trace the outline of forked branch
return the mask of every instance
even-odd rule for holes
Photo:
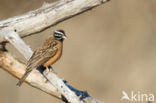
[[[33,11],[31,11],[23,15],[14,17],[6,20],[0,21],[0,44],[4,45],[4,43],[9,42],[28,60],[31,56],[33,52],[32,51],[25,43],[20,37],[25,37],[35,33],[37,33],[45,29],[65,20],[81,13],[99,5],[107,1],[108,0],[60,0],[53,3],[46,3],[40,8]],[[53,96],[66,102],[77,103],[103,103],[89,96],[87,92],[80,91],[76,89],[71,86],[65,81],[61,79],[56,75],[54,71],[53,71],[46,73],[46,69],[43,73],[43,76],[39,71],[35,70],[28,76],[28,78],[24,81],[27,83],[32,86],[41,90]],[[17,78],[21,78],[25,71],[26,65],[20,62],[11,56],[8,52],[4,51],[0,51],[0,67],[7,71],[9,73]],[[48,78],[48,82],[46,82],[47,80]]]

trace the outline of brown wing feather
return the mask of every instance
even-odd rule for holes
[[[29,60],[27,66],[29,69],[29,67],[33,68],[37,67],[42,64],[43,64],[55,55],[57,51],[57,48],[51,48],[47,50],[40,54],[39,55],[36,51],[36,55],[35,53],[34,55],[30,60],[30,62]]]
[[[34,52],[32,56],[27,63],[27,67],[35,67],[40,65],[44,63],[54,56],[56,53],[58,49],[58,47],[57,49],[58,43],[52,38],[50,38],[46,40],[41,48],[39,48]]]
[[[20,86],[29,74],[33,69],[38,67],[38,66],[43,64],[55,55],[58,49],[57,47],[58,43],[52,38],[50,38],[46,40],[41,48],[39,48],[34,52],[32,56],[27,63],[27,66],[26,71],[22,78],[21,78],[17,84],[19,86]]]

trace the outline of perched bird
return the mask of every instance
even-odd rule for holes
[[[18,86],[22,86],[21,85],[27,77],[31,71],[39,66],[47,67],[53,64],[54,63],[61,57],[62,53],[63,43],[64,39],[66,39],[66,36],[64,31],[62,30],[55,30],[53,34],[53,37],[48,38],[44,43],[42,46],[43,47],[38,48],[36,51],[35,50],[33,54],[27,63],[27,66],[26,71],[23,76],[19,81],[17,84]]]

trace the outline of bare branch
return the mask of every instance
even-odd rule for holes
[[[81,103],[79,97],[77,96],[76,95],[73,91],[72,92],[68,86],[67,88],[67,84],[66,86],[62,79],[59,78],[54,72],[53,70],[52,72],[52,68],[50,72],[47,68],[47,71],[44,71],[44,76],[50,81],[48,82],[52,83],[56,88],[57,86],[58,92],[62,93],[63,97],[64,95],[65,97],[68,101],[68,102],[73,103]]]
[[[53,26],[58,23],[81,13],[99,5],[107,1],[108,0],[59,0],[59,1],[52,3],[46,3],[40,8],[33,11],[31,11],[25,14],[20,16],[16,16],[3,21],[0,21],[0,30],[10,30],[18,32],[18,34],[22,37],[24,37],[34,33],[39,32],[51,26]],[[0,42],[4,42],[5,40],[4,38],[0,38]],[[4,35],[6,34],[1,34],[0,32],[0,35]]]
[[[61,93],[59,93],[55,87],[48,82],[45,81],[47,81],[41,73],[36,70],[34,70],[27,78],[25,81],[27,83],[32,86],[41,90],[51,95],[60,99],[61,99]],[[9,53],[5,52],[0,52],[0,67],[12,75],[17,78],[21,78],[25,71],[26,65],[23,64],[18,61],[12,57]]]
[[[0,30],[0,34],[6,34],[4,35],[0,35],[1,38],[3,38],[8,41],[17,49],[18,49],[19,53],[20,52],[28,61],[29,59],[32,55],[33,52],[30,47],[26,45],[24,41],[21,39],[17,33],[18,32],[7,30],[2,30],[1,32]]]
[[[45,75],[47,79],[50,80],[50,82],[47,81],[42,74],[42,76],[40,72],[38,72],[37,70],[35,70],[29,75],[25,81],[28,84],[36,88],[45,92],[44,92],[49,94],[61,100],[63,100],[63,98],[62,97],[63,95],[62,95],[62,92],[64,92],[65,94],[71,91],[66,91],[67,88],[66,88],[66,86],[64,86],[64,84],[62,83],[62,80],[57,77],[57,75],[54,73],[53,72],[49,72],[48,74],[45,74]],[[21,63],[15,59],[9,53],[6,52],[3,52],[2,51],[0,52],[0,67],[3,68],[6,71],[15,77],[17,78],[21,78],[22,75],[24,74],[25,71],[26,65],[25,65]],[[82,100],[83,100],[83,102],[85,102],[85,103],[104,103],[95,99],[87,94],[86,94],[86,96],[83,95],[78,95],[79,97],[81,97]],[[82,92],[82,91],[77,90],[71,87],[70,85],[67,85],[69,88],[67,89],[72,88],[73,91],[75,91],[76,94],[78,94],[76,92],[78,92],[80,94],[80,92],[82,92],[82,94],[84,94],[85,92]],[[52,85],[52,86],[50,82],[54,83],[55,86]],[[55,88],[55,86],[59,86],[58,88]],[[60,90],[64,90],[65,89],[66,90],[61,92]],[[84,98],[82,98],[81,96],[84,96]],[[60,82],[61,82],[61,86],[60,86]],[[57,80],[54,80],[54,79],[57,79]],[[58,88],[61,88],[61,89],[58,89]],[[57,84],[56,82],[58,82]],[[73,101],[72,99],[71,101]],[[59,82],[58,79],[59,79]],[[70,102],[73,103],[73,102]],[[77,102],[74,102],[77,103]],[[19,68],[21,68],[19,69]],[[53,78],[53,77],[55,77]],[[54,82],[54,81],[56,81]],[[68,95],[70,95],[68,94]],[[70,100],[71,98],[69,100]],[[50,73],[50,74],[49,73]],[[52,77],[52,78],[51,77]],[[63,87],[62,86],[63,86]]]

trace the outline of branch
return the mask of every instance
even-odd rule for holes
[[[5,30],[15,31],[21,36],[19,37],[24,37],[41,31],[51,26],[53,26],[65,20],[81,13],[99,5],[103,3],[107,2],[107,0],[60,0],[53,3],[44,3],[44,5],[40,8],[33,11],[31,11],[25,14],[20,16],[16,16],[0,22],[0,31]],[[6,42],[5,38],[2,36],[6,34],[3,34],[1,31],[0,36],[0,42]]]
[[[66,90],[62,92],[63,94],[70,93],[67,91],[66,93],[66,91],[69,88],[71,90],[85,103],[104,103],[102,102],[97,100],[90,96],[89,95],[87,92],[81,91],[78,90],[69,85],[66,81],[62,80],[56,75],[53,71],[48,73],[47,75],[45,72],[44,76],[39,72],[36,70],[35,70],[26,78],[25,82],[33,87],[34,87],[59,99],[64,101],[68,101],[69,102],[72,98],[69,99],[69,101],[63,96],[67,96],[62,94],[61,90]],[[14,58],[7,52],[2,52],[1,50],[0,55],[0,68],[2,68],[6,71],[12,75],[17,78],[21,78],[25,71],[26,65],[22,63],[21,63]],[[50,82],[45,79],[44,77],[45,75],[47,79],[50,80]],[[51,85],[51,81],[52,83],[55,85]],[[58,88],[54,87],[57,85]],[[66,86],[63,85],[65,84]],[[63,83],[61,82],[63,81]],[[69,87],[67,88],[65,87]],[[76,101],[75,103],[77,103]],[[54,80],[55,79],[57,80]],[[61,89],[58,89],[59,88]]]
[[[6,34],[2,36],[6,39],[4,40],[6,40],[10,42],[17,50],[18,48],[18,50],[22,55],[23,53],[24,58],[25,57],[28,61],[31,56],[32,56],[33,52],[29,46],[28,47],[26,43],[25,45],[25,43],[19,36],[17,32],[13,31],[5,30],[1,30],[3,31],[0,31],[1,34]]]
[[[79,102],[84,103],[104,103],[102,102],[97,100],[90,96],[89,95],[86,91],[81,91],[74,88],[67,83],[68,82],[61,79],[56,75],[54,71],[53,71],[46,73],[46,72],[45,70],[44,75],[55,87],[57,87],[59,92],[63,94],[62,95],[66,97],[68,101],[68,102],[75,103],[81,103]]]
[[[12,75],[17,78],[21,78],[25,71],[26,67],[26,65],[22,63],[21,63],[14,58],[7,52],[2,52],[1,50],[0,55],[0,68],[4,69],[6,71]],[[52,85],[48,82],[45,81],[47,81],[41,73],[35,70],[27,77],[28,78],[24,81],[27,83],[32,86],[45,92],[51,95],[60,99],[61,99],[61,93],[58,93],[57,89]]]
[[[68,102],[73,103],[82,103],[77,95],[72,91],[70,89],[64,82],[63,80],[58,77],[55,73],[52,68],[50,70],[52,71],[50,71],[47,69],[43,72],[44,76],[48,79],[51,84],[53,84],[54,87],[57,87],[58,91],[59,92],[66,98]]]

